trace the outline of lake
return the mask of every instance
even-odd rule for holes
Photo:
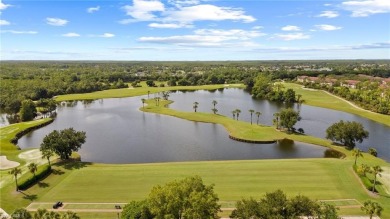
[[[87,140],[80,152],[83,161],[107,163],[140,163],[186,161],[263,159],[294,158],[307,158],[322,157],[326,148],[298,142],[292,143],[254,144],[239,142],[229,139],[227,131],[221,125],[193,122],[168,116],[142,112],[138,110],[142,105],[141,98],[148,98],[144,96],[140,97],[106,99],[84,102],[76,101],[68,106],[58,107],[58,115],[54,122],[21,138],[17,144],[22,148],[39,147],[43,137],[52,131],[72,127],[78,130],[87,131]],[[174,109],[186,111],[192,111],[193,102],[197,101],[199,105],[198,111],[211,112],[213,99],[219,102],[216,106],[219,114],[231,116],[231,111],[237,108],[241,109],[240,120],[250,121],[249,109],[262,112],[260,122],[268,125],[272,124],[273,114],[282,108],[284,104],[277,104],[263,100],[255,100],[245,91],[241,89],[220,89],[213,91],[176,92],[170,94],[170,99],[176,101],[169,106]],[[385,143],[390,141],[390,128],[366,119],[346,113],[304,105],[302,105],[301,110],[302,120],[295,126],[298,128],[302,127],[306,133],[320,137],[324,137],[326,128],[333,123],[341,119],[362,122],[370,134],[370,138],[357,147],[365,150],[371,146],[376,148],[380,157],[389,160],[390,156]],[[253,120],[257,121],[254,115]]]

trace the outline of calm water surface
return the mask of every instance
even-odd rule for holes
[[[138,110],[142,105],[141,99],[146,97],[134,97],[130,98],[122,98],[98,100],[88,103],[76,102],[71,106],[58,108],[58,115],[54,122],[21,138],[17,144],[22,148],[39,147],[43,137],[52,131],[72,127],[78,130],[87,131],[87,141],[82,147],[80,153],[83,161],[110,163],[140,163],[182,161],[216,160],[262,159],[281,158],[323,157],[325,148],[308,144],[296,142],[292,144],[252,144],[239,142],[229,139],[226,131],[221,125],[192,122],[168,116],[148,113],[144,113]],[[171,94],[170,99],[176,101],[169,107],[185,111],[192,111],[193,102],[199,102],[198,111],[211,112],[212,106],[212,100],[217,100],[218,113],[231,117],[231,111],[237,108],[241,109],[240,120],[250,121],[249,109],[263,112],[259,122],[271,125],[273,113],[278,111],[284,106],[265,101],[255,100],[242,89],[226,89],[214,91],[176,92]],[[303,105],[301,109],[302,120],[295,127],[302,127],[306,133],[320,137],[324,137],[326,128],[333,123],[342,119],[362,122],[370,132],[370,138],[358,147],[364,149],[376,145],[380,157],[390,160],[389,150],[384,142],[390,142],[390,128],[363,118],[349,114],[336,111]],[[255,115],[252,120],[256,122]]]

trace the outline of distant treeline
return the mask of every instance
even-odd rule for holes
[[[386,60],[354,60],[352,61],[243,61],[221,62],[131,62],[97,61],[1,61],[0,85],[0,108],[3,112],[16,107],[8,107],[20,104],[23,99],[37,100],[63,94],[82,93],[110,89],[128,87],[127,83],[144,80],[167,81],[171,85],[194,85],[236,83],[244,83],[251,87],[257,75],[262,72],[268,74],[274,79],[293,79],[300,75],[308,75],[313,76],[334,74],[339,75],[347,74],[352,75],[363,74],[382,77],[390,77],[390,62]]]

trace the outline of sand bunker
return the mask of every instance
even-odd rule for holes
[[[8,160],[6,157],[7,156],[0,156],[0,170],[3,170],[12,168],[16,167],[20,165],[18,162]]]

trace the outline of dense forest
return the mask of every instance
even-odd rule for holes
[[[128,83],[134,84],[142,80],[166,81],[169,86],[182,85],[182,86],[195,85],[233,83],[245,83],[250,90],[255,84],[257,76],[261,73],[269,76],[270,80],[294,80],[299,75],[318,76],[341,75],[352,80],[360,74],[385,78],[390,77],[390,62],[386,60],[368,60],[330,61],[248,61],[216,62],[131,62],[97,61],[0,61],[1,70],[0,77],[0,108],[4,113],[15,114],[19,112],[23,100],[29,99],[33,101],[50,98],[57,95],[76,93],[83,93],[102,90],[128,87]],[[389,110],[381,110],[385,113]]]

